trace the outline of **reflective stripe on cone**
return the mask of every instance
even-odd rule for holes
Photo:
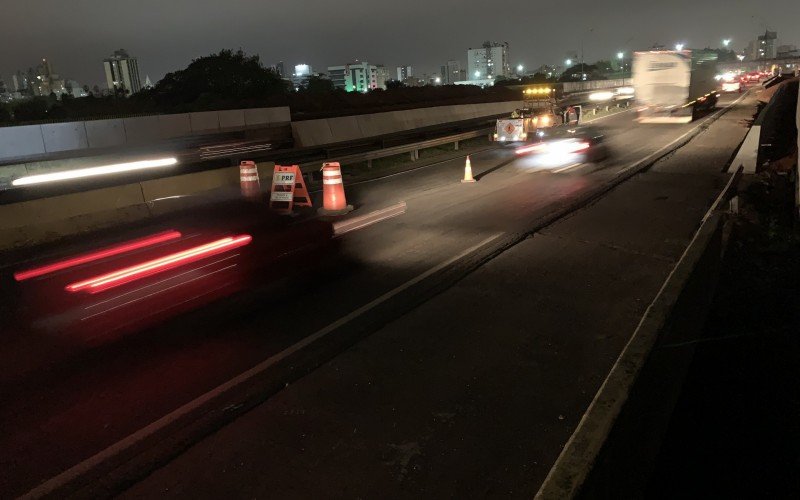
[[[343,179],[341,171],[341,165],[337,162],[332,162],[328,163],[324,163],[322,168],[323,186],[323,206],[318,212],[323,215],[341,215],[352,211],[353,207],[347,204],[343,184]]]

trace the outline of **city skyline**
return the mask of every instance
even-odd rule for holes
[[[290,66],[303,61],[318,69],[360,60],[391,67],[410,63],[417,73],[437,74],[442,64],[454,59],[465,65],[467,48],[479,48],[485,40],[510,43],[509,64],[528,68],[548,64],[561,65],[569,52],[579,53],[582,44],[586,61],[609,59],[618,52],[645,48],[657,42],[669,45],[681,42],[690,47],[721,46],[723,38],[732,40],[731,48],[741,52],[751,40],[767,28],[778,31],[781,40],[793,44],[800,40],[800,31],[790,20],[800,17],[800,4],[787,0],[772,0],[766,4],[782,14],[766,20],[763,5],[728,21],[724,31],[706,30],[708,16],[721,20],[729,3],[723,0],[709,0],[700,5],[680,0],[664,5],[631,8],[630,2],[611,0],[601,6],[582,0],[575,1],[567,12],[554,5],[535,6],[526,1],[510,1],[487,18],[484,3],[472,0],[458,2],[447,0],[430,5],[412,1],[397,5],[379,5],[341,0],[335,14],[317,18],[308,13],[322,8],[323,2],[315,0],[298,5],[280,0],[264,5],[245,0],[233,0],[225,4],[179,0],[165,4],[151,0],[111,6],[106,2],[87,0],[80,4],[81,8],[48,0],[16,6],[0,20],[7,42],[0,49],[0,74],[5,78],[43,58],[53,61],[64,75],[91,86],[105,83],[102,61],[115,49],[122,46],[139,59],[140,72],[158,82],[165,74],[185,67],[192,59],[229,48],[259,55],[266,66],[285,60]],[[573,19],[576,12],[582,12],[587,21],[570,29],[556,21],[563,16]],[[30,37],[28,28],[34,24],[49,37]],[[363,19],[392,19],[392,28],[383,23],[362,23]],[[689,19],[684,14],[683,2],[696,14]],[[119,21],[109,24],[98,21],[110,15]],[[358,38],[342,35],[358,31]],[[303,37],[296,36],[298,29],[305,33]]]

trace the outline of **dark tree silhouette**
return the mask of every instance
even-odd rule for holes
[[[334,91],[334,86],[331,80],[319,77],[320,76],[313,75],[308,78],[305,87],[301,91],[307,92],[311,94],[322,94],[329,93]]]
[[[399,80],[389,80],[385,83],[387,90],[390,90],[402,88],[406,87],[406,84]]]
[[[173,107],[177,110],[212,109],[226,107],[232,102],[245,103],[255,103],[271,96],[286,94],[286,85],[276,73],[264,67],[257,55],[249,56],[242,51],[223,50],[218,53],[196,59],[185,69],[168,74],[151,89],[137,93],[138,99],[154,99],[161,109],[169,110]]]

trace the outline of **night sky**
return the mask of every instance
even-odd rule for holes
[[[155,82],[167,72],[185,67],[192,58],[231,47],[259,54],[266,65],[283,59],[289,72],[295,63],[308,62],[317,70],[358,59],[391,67],[411,63],[417,73],[434,73],[448,58],[466,62],[466,48],[480,46],[484,40],[509,41],[512,64],[534,68],[544,63],[561,64],[569,51],[578,51],[583,37],[587,62],[610,57],[618,51],[646,48],[657,42],[670,46],[685,41],[689,47],[721,46],[721,38],[733,38],[732,48],[740,50],[767,27],[778,31],[781,43],[800,44],[800,0],[766,0],[760,2],[733,0],[576,0],[549,2],[534,0],[404,0],[391,2],[372,0],[33,0],[23,1],[3,0],[0,21],[0,75],[9,83],[12,72],[35,65],[43,56],[49,58],[61,76],[104,87],[102,59],[121,47],[138,58],[142,80],[146,74]]]

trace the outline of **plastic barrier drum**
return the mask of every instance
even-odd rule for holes
[[[347,205],[344,191],[341,167],[338,162],[332,162],[328,163],[324,163],[322,168],[323,184],[323,207],[318,211],[322,215],[343,215],[353,210],[353,206]]]
[[[251,161],[240,161],[240,180],[241,192],[244,198],[254,201],[259,201],[261,197],[261,193],[258,173],[255,162]]]

